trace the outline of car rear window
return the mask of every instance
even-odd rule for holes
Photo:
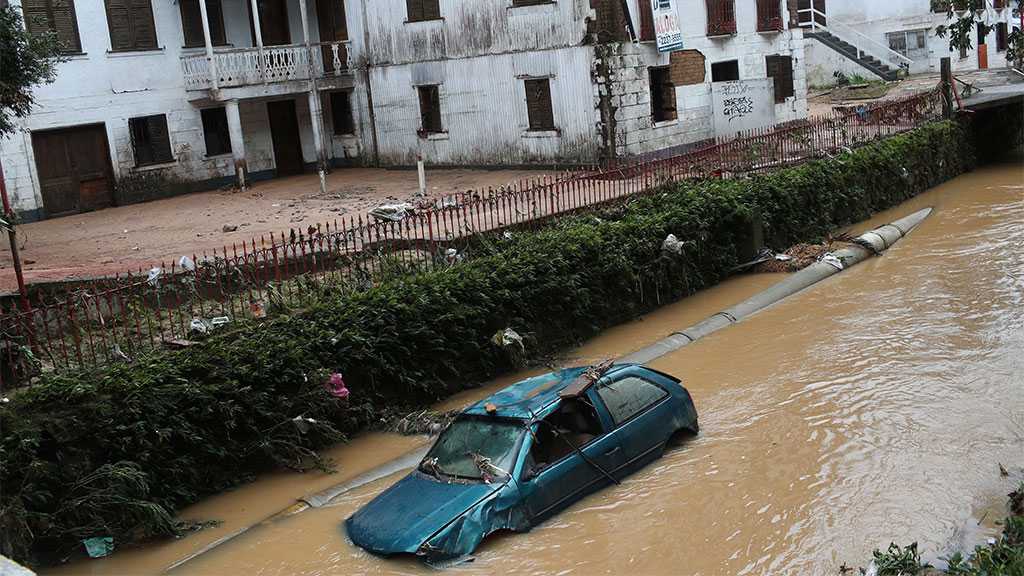
[[[631,376],[601,385],[597,390],[599,395],[611,414],[616,425],[621,424],[668,395],[667,391],[656,385],[641,378]]]
[[[452,423],[440,436],[425,458],[424,463],[436,459],[436,468],[444,474],[469,479],[483,479],[482,473],[473,454],[489,459],[492,465],[509,473],[515,458],[520,439],[526,431],[523,423],[514,421],[470,418],[461,418]]]

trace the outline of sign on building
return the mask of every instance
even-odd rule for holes
[[[652,9],[655,27],[657,48],[661,52],[668,52],[683,49],[683,37],[674,6],[674,0],[649,0],[652,4]]]
[[[717,136],[731,136],[741,131],[774,124],[775,118],[774,80],[769,78],[721,82],[712,83],[715,132]]]

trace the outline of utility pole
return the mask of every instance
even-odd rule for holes
[[[951,70],[951,62],[949,57],[943,57],[940,61],[941,89],[943,94],[943,116],[947,119],[952,118],[953,114],[953,91],[956,87],[952,85],[953,81]]]
[[[14,214],[8,198],[3,169],[2,162],[0,162],[0,196],[2,196],[3,211],[6,217],[11,224],[8,234],[13,263],[17,280],[20,296],[20,302],[23,312],[27,313],[31,311],[31,307],[29,301],[23,275],[17,241],[15,228],[13,224],[14,218]]]

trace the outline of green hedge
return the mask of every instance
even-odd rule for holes
[[[165,352],[97,372],[52,376],[15,396],[2,410],[0,545],[4,554],[31,563],[58,561],[74,550],[83,537],[113,535],[119,542],[173,533],[172,512],[204,496],[249,480],[254,473],[283,465],[299,468],[321,465],[312,451],[376,421],[384,410],[422,405],[511,368],[507,355],[489,342],[495,331],[510,326],[526,336],[528,353],[537,356],[567,346],[657,306],[718,282],[737,261],[737,244],[744,242],[756,213],[763,221],[769,245],[781,249],[867,217],[969,169],[973,159],[965,128],[949,122],[937,123],[843,155],[748,180],[712,181],[667,187],[622,205],[559,221],[541,231],[483,242],[489,252],[456,266],[389,283],[355,295],[325,290],[313,305],[300,312],[236,328],[183,351]],[[343,372],[352,394],[347,403],[330,397],[321,383],[333,369]],[[682,255],[665,256],[659,246],[669,232],[686,242]],[[291,420],[299,415],[317,421],[304,433]]]

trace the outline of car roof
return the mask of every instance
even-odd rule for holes
[[[492,416],[519,419],[531,419],[537,416],[543,416],[544,409],[555,403],[559,398],[559,393],[573,383],[590,366],[581,366],[547,373],[524,380],[511,385],[488,397],[481,400],[467,408],[463,413],[471,415],[488,415],[486,405],[493,404],[497,410]],[[605,373],[603,377],[613,374],[632,365],[628,364],[615,364]]]

